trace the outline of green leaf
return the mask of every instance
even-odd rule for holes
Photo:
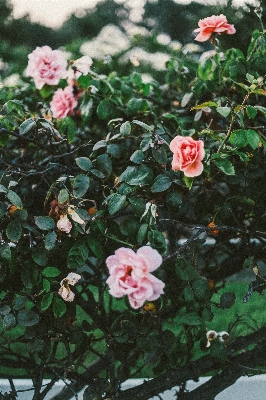
[[[210,298],[211,294],[207,279],[203,277],[199,277],[192,282],[192,288],[196,299],[202,302],[206,302]]]
[[[129,121],[127,121],[122,124],[121,123],[120,130],[120,134],[123,136],[128,136],[131,132],[131,125]]]
[[[81,169],[87,172],[88,171],[92,168],[92,164],[91,160],[87,157],[78,157],[80,158],[76,158],[75,160],[80,169]]]
[[[5,314],[3,321],[4,329],[7,330],[8,330],[16,326],[16,319],[14,314],[10,313],[6,315]]]
[[[36,122],[33,118],[29,118],[22,123],[19,128],[19,133],[23,135],[31,131],[32,130],[36,130]]]
[[[198,314],[195,313],[197,312],[190,312],[192,313],[187,313],[179,318],[176,323],[179,325],[181,324],[193,326],[201,325],[202,323],[202,321]]]
[[[72,182],[73,192],[74,196],[77,198],[81,197],[86,193],[89,188],[90,182],[90,180],[88,176],[83,174],[79,174],[81,175],[77,175]]]
[[[22,325],[23,326],[32,326],[36,325],[39,321],[39,316],[34,311],[30,310],[20,310],[18,313],[17,317],[18,323]]]
[[[47,267],[42,271],[42,275],[48,278],[58,277],[57,276],[61,274],[60,270],[59,270],[55,267]]]
[[[35,224],[37,225],[39,229],[43,230],[47,230],[54,229],[55,225],[55,223],[53,219],[51,217],[47,216],[39,216],[35,218]]]
[[[154,193],[162,192],[166,190],[171,186],[172,182],[170,178],[166,175],[161,174],[157,176],[154,183],[151,188],[151,191]]]
[[[46,292],[50,292],[51,288],[51,284],[49,280],[44,278],[42,284],[43,284],[43,288],[45,291]]]
[[[26,305],[27,298],[24,296],[18,295],[20,296],[15,297],[13,304],[13,309],[17,311],[25,308],[25,303]]]
[[[0,245],[0,256],[3,260],[10,261],[11,259],[11,251],[10,247],[7,243],[3,243],[5,244]]]
[[[113,107],[112,103],[108,100],[101,100],[97,108],[97,114],[99,118],[103,120],[106,119],[110,118],[112,115]]]
[[[105,140],[101,140],[97,142],[96,143],[93,148],[92,150],[95,151],[101,148],[106,147],[106,145],[107,145]]]
[[[197,276],[197,273],[194,267],[183,258],[182,257],[178,259],[177,259],[175,264],[176,268],[176,272],[180,279],[184,280],[185,281],[190,281],[194,280]]]
[[[247,131],[241,129],[234,131],[233,131],[230,136],[230,140],[229,138],[230,143],[234,145],[239,148],[244,147],[247,143],[246,132]]]
[[[71,144],[73,141],[75,137],[76,133],[76,128],[77,130],[74,120],[70,117],[65,117],[64,119],[63,117],[59,124],[60,131],[63,131],[65,135],[66,135],[68,139],[68,143]]]
[[[66,303],[65,305],[64,301],[57,297],[54,297],[53,302],[53,313],[55,318],[57,318],[61,317],[65,314],[66,310]]]
[[[104,177],[108,177],[111,174],[112,170],[112,161],[108,154],[101,154],[96,158],[96,162],[95,165],[96,169],[103,173],[106,176]]]
[[[38,270],[36,265],[28,264],[29,265],[24,265],[21,270],[21,278],[22,282],[26,289],[32,289],[32,288],[35,284],[37,280],[39,275]]]
[[[246,108],[246,112],[249,118],[253,119],[255,118],[257,113],[257,109],[255,107],[251,106],[247,106]]]
[[[61,204],[66,202],[67,200],[68,202],[69,197],[69,193],[67,189],[61,189],[58,196],[58,203],[62,203]]]
[[[41,302],[41,306],[40,306],[43,311],[49,308],[53,300],[53,293],[49,292],[51,293],[45,293],[43,297],[42,298]]]
[[[149,131],[153,131],[154,127],[152,127],[141,121],[137,120],[133,120],[132,123],[136,124],[143,128],[144,130]]]
[[[101,244],[100,244],[98,239],[92,236],[88,236],[87,239],[87,243],[90,248],[94,254],[98,259],[102,259],[104,255],[103,248]]]
[[[108,208],[110,215],[113,215],[121,209],[124,205],[126,201],[126,195],[114,194],[108,202]]]
[[[152,148],[152,153],[153,157],[157,163],[158,162],[161,165],[166,165],[168,159],[166,150],[165,146],[163,146],[159,149]]]
[[[223,309],[227,309],[231,308],[234,304],[236,299],[236,297],[235,293],[231,292],[225,292],[227,293],[223,293],[220,298],[220,307]]]
[[[191,108],[191,110],[197,110],[208,107],[215,106],[213,107],[218,107],[218,104],[217,103],[212,101],[207,101],[209,102],[205,102]]]
[[[168,193],[166,199],[166,204],[167,208],[175,212],[180,210],[180,206],[182,205],[182,194],[176,191],[171,191],[173,192]]]
[[[137,235],[137,242],[140,246],[142,244],[146,237],[148,229],[148,224],[144,223],[146,224],[142,224],[139,228]]]
[[[11,204],[15,206],[20,209],[24,208],[23,207],[23,205],[21,199],[14,191],[10,190],[9,190],[6,196],[7,196],[7,197]]]
[[[7,193],[8,191],[1,183],[0,186],[0,193]]]
[[[167,248],[166,240],[161,232],[157,230],[150,230],[148,233],[148,240],[151,246],[159,251],[159,253],[163,254],[166,252]]]
[[[120,176],[118,180],[118,183],[124,181],[128,184],[131,185],[140,185],[142,186],[151,184],[153,179],[153,174],[151,169],[145,165],[142,165],[134,167],[129,166]]]
[[[21,224],[18,220],[14,220],[9,223],[6,229],[6,234],[10,241],[14,242],[18,242],[22,235],[22,228]]]
[[[46,249],[40,245],[37,247],[33,248],[32,253],[32,258],[36,264],[37,264],[40,266],[44,266],[47,264],[48,258],[48,254]]]
[[[75,244],[70,250],[68,254],[68,262],[67,264],[69,269],[76,269],[84,265],[88,258],[88,249],[85,243],[75,243]]]
[[[140,164],[142,163],[145,158],[145,157],[144,153],[140,150],[136,150],[131,156],[130,159],[133,163]]]
[[[227,175],[234,175],[235,173],[234,167],[232,163],[229,160],[225,159],[221,159],[219,160],[215,160],[214,162],[217,167],[223,172]]]
[[[255,131],[251,129],[248,129],[246,132],[246,137],[248,142],[252,148],[254,150],[260,146],[261,140],[259,134]]]
[[[182,99],[181,103],[181,107],[186,107],[189,102],[193,96],[193,92],[188,92],[190,93],[185,93]]]
[[[217,107],[217,112],[223,116],[223,117],[227,117],[230,113],[231,112],[231,108],[229,107]]]
[[[187,188],[190,190],[192,188],[194,180],[194,178],[188,177],[185,175],[183,177],[184,183],[185,183]]]

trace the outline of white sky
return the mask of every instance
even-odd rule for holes
[[[93,7],[99,0],[10,0],[10,1],[14,8],[14,17],[19,18],[29,12],[32,21],[41,23],[51,27],[59,27],[70,14],[76,11]],[[204,3],[212,3],[219,2],[222,0],[197,0]],[[143,0],[128,0],[133,3],[133,5],[137,6],[139,1],[142,6]],[[234,4],[240,5],[244,3],[245,0],[234,0]],[[186,4],[190,2],[190,0],[175,0],[182,4]],[[257,0],[249,0],[249,3],[256,5]],[[115,0],[118,2],[123,2],[123,0]]]

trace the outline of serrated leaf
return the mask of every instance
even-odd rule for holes
[[[108,154],[101,154],[96,158],[96,162],[95,165],[96,169],[103,173],[106,176],[104,177],[108,177],[111,174],[112,170],[112,161]]]
[[[102,245],[100,244],[98,239],[92,236],[88,236],[87,239],[87,241],[88,245],[96,257],[99,259],[103,258],[103,256],[104,254]]]
[[[6,315],[5,315],[3,319],[3,323],[5,331],[6,330],[8,330],[16,326],[16,319],[14,314],[10,313]]]
[[[39,216],[35,218],[35,224],[37,225],[39,229],[43,230],[47,230],[54,229],[55,225],[55,223],[53,219],[51,217],[47,216]]]
[[[1,184],[0,185],[0,193],[7,193],[8,190]]]
[[[238,147],[239,148],[243,147],[247,144],[246,131],[241,129],[235,131],[233,131],[230,136],[230,140],[229,138],[230,143]]]

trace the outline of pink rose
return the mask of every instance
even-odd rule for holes
[[[73,301],[75,296],[75,294],[70,290],[69,285],[73,285],[73,286],[78,282],[81,277],[79,274],[71,272],[71,273],[68,274],[67,277],[62,280],[60,284],[61,286],[58,292],[59,295],[66,301]]]
[[[164,283],[150,273],[159,267],[162,262],[162,258],[158,251],[148,246],[143,246],[136,253],[132,250],[127,248],[121,248],[115,251],[115,255],[109,256],[106,260],[106,264],[109,270],[110,275],[106,282],[109,286],[109,292],[112,296],[120,298],[127,294],[131,306],[136,309],[141,307],[145,301],[150,301],[155,300],[163,293]]]
[[[190,137],[177,136],[170,142],[170,149],[173,153],[172,168],[174,170],[179,170],[183,172],[185,176],[189,177],[193,177],[198,176],[202,173],[203,169],[203,165],[201,161],[203,160],[205,154],[203,141],[199,140],[198,141],[194,140]]]
[[[61,215],[60,218],[57,223],[57,228],[61,231],[68,233],[70,232],[72,228],[72,224],[68,218],[67,219],[67,215]]]
[[[218,15],[220,16],[213,15],[204,19],[201,19],[198,23],[199,28],[195,29],[194,32],[199,32],[195,39],[196,40],[200,42],[202,42],[206,41],[210,38],[213,33],[217,33],[220,34],[223,32],[229,34],[234,34],[236,31],[233,24],[228,24],[226,17],[222,14]]]
[[[63,52],[59,50],[53,50],[48,46],[44,46],[42,47],[37,47],[32,53],[28,55],[28,65],[26,69],[26,76],[32,77],[34,81],[35,85],[37,89],[41,89],[45,84],[52,85],[57,85],[62,78],[66,78],[66,74],[67,62]]]
[[[54,94],[51,102],[50,103],[50,107],[54,118],[65,118],[65,117],[73,114],[73,111],[75,107],[77,107],[78,103],[75,97],[73,92],[73,88],[70,86],[68,86],[63,89],[59,88]]]

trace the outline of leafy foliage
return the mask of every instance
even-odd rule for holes
[[[218,46],[212,55],[206,55],[198,61],[188,55],[171,59],[163,76],[146,83],[142,74],[135,71],[124,74],[115,71],[105,74],[105,66],[98,65],[94,70],[76,76],[71,62],[68,67],[74,72],[73,91],[79,105],[64,118],[51,118],[50,103],[56,90],[67,86],[70,82],[63,78],[57,87],[47,85],[37,91],[30,80],[15,88],[6,88],[1,97],[0,179],[1,267],[0,327],[1,367],[16,363],[15,376],[33,376],[37,369],[42,376],[62,377],[89,383],[83,398],[100,398],[104,395],[124,399],[120,384],[137,372],[156,379],[171,369],[187,368],[195,357],[210,357],[209,370],[214,371],[224,367],[231,354],[222,333],[207,347],[206,332],[211,328],[214,306],[224,310],[233,306],[236,294],[229,292],[223,293],[215,304],[212,300],[213,294],[218,295],[225,279],[247,268],[254,271],[254,282],[249,285],[244,301],[250,300],[253,292],[263,293],[265,281],[258,268],[265,268],[266,194],[264,182],[266,177],[265,96],[265,64],[258,61],[266,55],[264,32],[254,31],[247,55],[235,47],[222,52]],[[146,244],[156,250],[163,263],[153,274],[165,284],[164,294],[153,299],[137,309],[132,309],[126,297],[113,297],[106,283],[109,273],[105,260],[122,247],[135,251]],[[177,135],[204,144],[203,172],[186,176],[186,169],[172,168],[173,153],[168,146]],[[87,378],[92,370],[96,380]],[[129,275],[133,266],[125,265]]]

